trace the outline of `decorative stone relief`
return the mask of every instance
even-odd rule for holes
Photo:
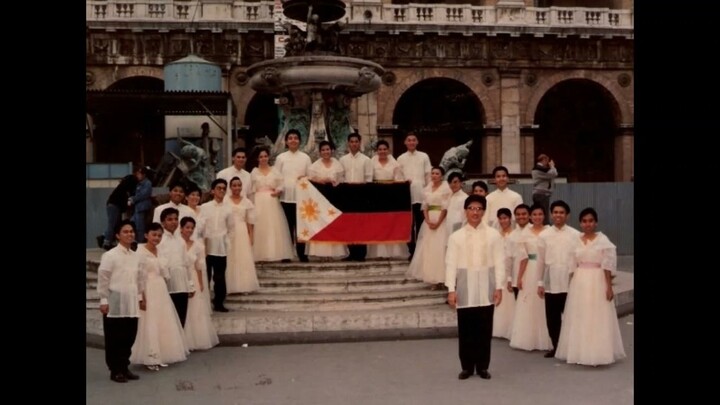
[[[622,87],[628,87],[631,83],[632,80],[630,75],[626,73],[622,73],[618,75],[617,80],[618,84]]]
[[[129,56],[134,54],[135,43],[134,39],[126,38],[124,38],[119,40],[119,54],[125,56]]]
[[[390,86],[394,85],[397,81],[397,79],[396,75],[392,72],[387,71],[382,77],[382,81],[384,85]]]
[[[146,56],[150,56],[152,57],[157,56],[160,52],[160,40],[156,39],[147,39],[144,43],[144,52]]]
[[[495,79],[495,77],[490,73],[483,73],[482,76],[482,80],[483,84],[487,87],[489,87],[494,83]]]
[[[99,55],[107,55],[109,52],[110,41],[106,39],[95,39],[93,43],[93,53]]]
[[[237,84],[243,86],[247,84],[249,80],[249,76],[244,72],[240,72],[235,75],[235,79]]]
[[[225,40],[224,43],[224,52],[229,55],[236,55],[237,53],[238,46],[237,45],[237,41],[231,40]]]
[[[189,48],[188,41],[184,39],[179,39],[181,40],[173,40],[171,43],[171,53],[174,54],[187,54],[189,50]]]
[[[280,81],[280,73],[278,69],[273,67],[265,68],[261,76],[270,86],[275,86],[279,85]]]
[[[95,81],[95,77],[94,73],[90,71],[86,71],[86,86],[91,86]]]
[[[536,85],[538,80],[536,74],[532,73],[529,73],[525,75],[525,83],[526,85],[531,87],[535,85]]]

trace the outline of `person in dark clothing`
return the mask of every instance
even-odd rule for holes
[[[122,178],[120,182],[111,193],[107,200],[106,206],[107,220],[107,226],[103,236],[102,247],[105,250],[109,250],[116,244],[115,233],[116,227],[122,218],[122,214],[128,209],[128,201],[135,193],[138,181],[134,174],[129,174]]]

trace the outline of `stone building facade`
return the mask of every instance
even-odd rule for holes
[[[478,175],[488,174],[495,165],[506,165],[513,174],[529,175],[536,155],[545,152],[554,158],[562,175],[570,181],[591,182],[631,181],[633,171],[634,103],[634,43],[633,0],[471,0],[435,1],[347,0],[344,30],[340,34],[340,48],[343,55],[371,60],[385,67],[381,89],[353,100],[351,123],[362,135],[390,140],[395,156],[403,152],[402,138],[409,129],[419,133],[420,149],[428,152],[436,165],[447,148],[473,140],[465,171]],[[222,66],[224,88],[231,95],[235,113],[231,143],[251,146],[261,137],[277,138],[277,108],[272,97],[257,93],[249,87],[246,71],[249,65],[275,57],[276,26],[273,13],[277,6],[273,1],[199,0],[86,0],[87,40],[87,90],[162,90],[163,66],[191,53]],[[144,131],[145,158],[151,165],[161,160],[165,134],[162,117],[149,111],[142,114],[119,105],[116,111],[95,111],[89,103],[87,108],[95,127],[93,160],[104,162],[125,162],[136,158],[130,147],[126,153],[118,145],[131,145],[138,130]]]

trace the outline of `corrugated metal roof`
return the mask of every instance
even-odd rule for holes
[[[125,111],[129,114],[140,113],[166,115],[206,115],[205,107],[214,115],[227,115],[227,102],[231,97],[230,92],[220,91],[178,91],[144,90],[125,89],[109,90],[86,89],[86,111],[91,114]],[[231,102],[232,114],[235,115],[235,107]]]

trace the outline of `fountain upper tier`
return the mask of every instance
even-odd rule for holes
[[[288,18],[304,22],[308,20],[308,12],[309,6],[313,7],[312,13],[318,15],[319,21],[321,23],[338,20],[344,16],[346,12],[345,7],[345,3],[341,0],[287,0],[283,2],[283,14]]]
[[[356,97],[377,90],[380,86],[384,69],[376,63],[355,58],[328,55],[318,56],[301,56],[287,57],[256,63],[248,68],[247,73],[250,78],[250,86],[258,92],[279,95],[291,93],[297,91],[311,91],[332,90],[352,97]]]

